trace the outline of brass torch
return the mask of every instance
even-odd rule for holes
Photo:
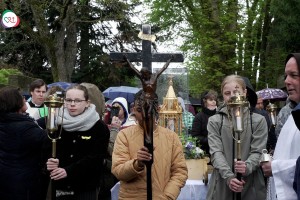
[[[266,108],[267,111],[270,119],[273,126],[276,126],[277,116],[277,107],[276,105],[269,102],[269,103]]]
[[[62,118],[63,120],[63,110],[64,99],[61,97],[56,93],[50,95],[45,99],[44,103],[47,107],[48,111],[48,115],[46,118],[46,127],[49,139],[53,140],[52,141],[52,157],[55,158],[56,158],[56,140],[60,138],[61,130],[63,129],[58,130],[58,121],[59,113],[62,113],[61,119]],[[62,108],[62,112],[61,110]]]
[[[244,128],[244,122],[243,124],[244,118],[243,111],[245,107],[249,107],[249,103],[244,95],[240,95],[240,94],[236,89],[235,94],[235,95],[231,97],[227,104],[228,110],[231,117],[234,130],[235,133],[237,133],[237,139],[234,135],[234,139],[236,139],[237,145],[237,159],[240,160],[241,158],[241,140],[240,135]]]
[[[241,159],[241,133],[243,132],[244,128],[244,114],[243,112],[246,107],[249,107],[249,103],[244,95],[240,95],[240,93],[236,89],[234,96],[231,97],[227,104],[227,108],[229,112],[230,117],[228,118],[232,120],[232,121],[234,133],[233,138],[236,142],[236,158],[239,162]],[[238,173],[237,174],[237,179],[240,180],[242,179],[242,174]],[[237,199],[241,199],[241,193],[237,193]]]

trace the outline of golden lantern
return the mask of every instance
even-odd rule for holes
[[[269,102],[269,103],[266,108],[266,109],[268,112],[269,117],[273,126],[276,126],[277,116],[277,107],[276,105]]]
[[[182,109],[175,94],[173,87],[173,83],[172,78],[171,76],[169,82],[169,87],[166,95],[163,99],[163,103],[160,109],[159,110],[159,124],[164,127],[168,128],[172,130],[178,134],[181,134],[182,128]]]
[[[235,133],[236,132],[242,132],[244,128],[243,126],[243,122],[244,118],[243,111],[245,107],[249,107],[249,103],[244,95],[240,95],[240,94],[236,89],[235,94],[235,95],[231,97],[227,104],[228,110],[231,117]]]
[[[55,94],[50,95],[45,99],[44,103],[47,107],[48,111],[48,114],[46,118],[46,127],[48,135],[48,136],[52,141],[52,157],[55,158],[56,158],[56,140],[60,138],[60,136],[62,129],[58,130],[58,121],[59,113],[63,113],[62,114],[61,118],[63,119],[64,109],[63,110],[64,99],[57,93],[53,93]]]
[[[235,94],[235,95],[231,97],[227,104],[227,108],[230,116],[229,119],[231,119],[233,125],[234,133],[233,138],[236,142],[236,157],[237,161],[241,161],[241,133],[243,132],[244,128],[244,117],[243,112],[246,107],[249,107],[249,103],[244,95],[240,95],[236,87]],[[241,181],[242,175],[241,173],[237,173],[237,179]],[[241,199],[241,193],[236,193],[236,199]]]

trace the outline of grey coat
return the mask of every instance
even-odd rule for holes
[[[226,107],[222,107],[217,114],[209,118],[208,127],[208,140],[210,148],[211,160],[214,169],[209,183],[209,187],[207,195],[207,200],[232,200],[235,195],[229,188],[228,184],[231,179],[235,177],[233,166],[233,159],[237,157],[233,155],[233,148],[236,152],[236,146],[232,136],[233,130],[231,123],[228,119],[228,112]],[[245,161],[247,166],[246,175],[242,179],[246,182],[242,194],[242,200],[264,200],[266,195],[266,189],[263,174],[260,168],[259,162],[262,150],[266,147],[268,132],[267,124],[265,118],[259,114],[253,113],[250,121],[250,113],[248,109],[244,109],[244,130],[241,134],[241,147],[242,161]],[[252,129],[251,126],[251,120],[252,122]]]

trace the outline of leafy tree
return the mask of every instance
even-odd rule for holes
[[[195,97],[204,90],[209,89],[219,90],[220,84],[225,75],[236,73],[249,78],[256,89],[262,89],[268,83],[270,87],[277,87],[277,80],[282,76],[284,59],[287,53],[294,51],[299,51],[299,47],[297,38],[300,24],[297,9],[300,5],[300,2],[293,0],[294,1],[285,2],[278,0],[248,0],[244,1],[232,0],[221,1],[215,0],[204,1],[200,0],[193,1],[189,0],[172,0],[174,1],[145,0],[151,7],[152,11],[149,16],[149,19],[160,31],[166,33],[159,38],[167,40],[178,35],[185,41],[181,47],[181,49],[188,58],[187,66],[189,69],[189,81],[190,91]]]
[[[226,73],[233,73],[238,70],[235,52],[238,38],[236,33],[239,27],[237,22],[239,18],[237,13],[238,7],[238,2],[233,0],[225,1],[217,1],[213,0],[205,1],[191,1],[177,0],[170,2],[154,0],[156,1],[147,1],[151,6],[153,10],[150,17],[151,22],[158,24],[161,29],[165,29],[169,32],[173,31],[183,37],[185,41],[181,49],[189,55],[190,62],[188,64],[190,75],[190,92],[193,94],[199,94],[199,91],[209,89],[217,89],[220,87],[220,83]],[[176,29],[181,23],[184,23],[188,25],[181,27],[177,32]],[[205,84],[202,82],[198,80],[205,80]]]
[[[52,81],[82,82],[83,81],[95,83],[99,86],[102,81],[104,89],[109,84],[122,84],[130,79],[133,75],[128,72],[125,67],[119,70],[119,66],[116,67],[110,63],[108,53],[111,51],[130,51],[130,48],[135,48],[134,44],[137,38],[137,25],[131,22],[130,16],[135,14],[132,10],[138,3],[134,1],[127,2],[118,0],[110,0],[96,1],[96,4],[89,0],[75,1],[66,0],[62,1],[43,1],[31,0],[27,1],[6,1],[5,4],[1,4],[3,10],[5,8],[12,9],[21,19],[20,27],[2,30],[0,34],[0,58],[6,63],[17,65],[23,71],[33,76],[44,76],[47,80]],[[113,29],[111,21],[116,25],[116,34]],[[118,78],[118,73],[124,74]]]

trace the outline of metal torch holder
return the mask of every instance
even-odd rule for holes
[[[267,111],[269,115],[269,117],[273,126],[276,126],[277,116],[277,107],[276,105],[271,103],[270,101],[266,108]]]
[[[233,138],[236,142],[236,158],[239,162],[241,159],[241,133],[243,132],[244,128],[243,126],[244,122],[243,116],[244,108],[249,107],[249,103],[244,95],[240,95],[240,93],[236,89],[235,94],[235,95],[231,97],[229,101],[227,103],[227,107],[229,115],[229,118],[232,123],[234,133],[231,134]],[[242,181],[242,176],[241,172],[236,174],[238,180]],[[236,198],[237,200],[241,200],[241,193],[236,193]]]
[[[50,117],[51,119],[51,115],[54,113],[49,112],[50,109],[51,112],[51,108],[62,108],[62,120],[61,124],[63,123],[63,119],[64,111],[63,107],[64,103],[64,98],[60,97],[55,93],[56,94],[50,95],[45,99],[44,103],[47,107],[49,110],[48,109],[48,113],[47,120],[49,120],[48,118]],[[51,139],[52,143],[52,157],[55,158],[56,158],[56,142],[60,137],[62,129],[62,125],[59,130],[47,127],[46,126],[47,130],[48,138]],[[46,120],[46,124],[47,126],[47,122]]]

